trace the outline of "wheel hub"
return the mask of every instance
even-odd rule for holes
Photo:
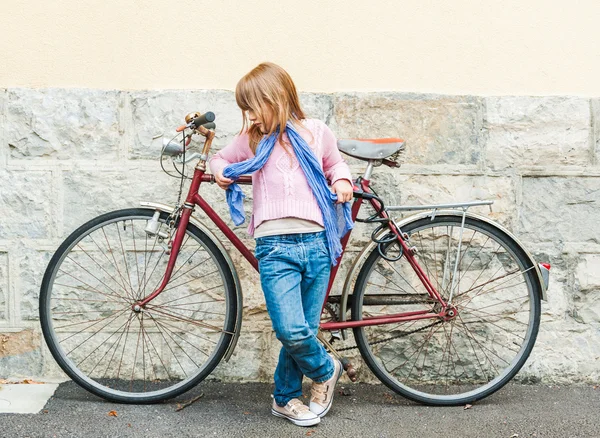
[[[454,319],[455,319],[458,314],[458,309],[452,305],[445,310],[444,319],[444,320],[448,321]]]

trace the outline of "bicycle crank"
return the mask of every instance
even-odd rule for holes
[[[343,357],[335,350],[330,342],[326,340],[324,336],[322,331],[319,331],[317,337],[323,344],[332,354],[335,357],[340,360],[342,364],[344,371],[345,369],[347,375],[352,382],[357,382],[357,375],[356,371],[351,363],[347,358]]]

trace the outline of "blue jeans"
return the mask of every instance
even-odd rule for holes
[[[316,382],[322,382],[332,377],[334,372],[333,361],[316,337],[318,329],[323,301],[326,293],[331,267],[325,232],[320,232],[257,237],[255,254],[259,262],[261,284],[265,297],[267,308],[276,336],[282,343],[279,359],[274,378],[275,384],[274,398],[278,405],[283,406],[291,399],[302,396],[302,380],[304,375]]]

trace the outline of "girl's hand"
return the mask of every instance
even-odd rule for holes
[[[353,198],[353,186],[348,180],[344,179],[339,179],[332,185],[332,189],[333,193],[337,194],[338,198],[337,203],[342,203],[351,201]]]
[[[215,175],[214,174],[216,182],[218,186],[225,190],[226,188],[227,190],[228,186],[234,182],[232,179],[227,178],[222,175],[222,171],[218,171]]]

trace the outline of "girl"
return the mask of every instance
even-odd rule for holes
[[[353,196],[350,170],[338,151],[334,134],[322,121],[306,118],[300,106],[295,86],[287,71],[272,63],[261,63],[238,82],[235,93],[237,103],[243,112],[244,120],[240,134],[209,161],[218,186],[226,190],[234,221],[238,225],[243,222],[243,210],[239,204],[243,195],[233,180],[241,174],[253,172],[253,213],[247,231],[256,238],[255,255],[259,262],[261,284],[274,330],[282,345],[274,378],[275,386],[272,413],[301,426],[310,426],[318,423],[331,407],[335,385],[342,372],[341,363],[330,356],[316,337],[322,306],[328,283],[331,265],[335,262],[341,250],[339,238],[352,225],[339,232],[334,232],[336,208],[333,204],[325,177],[331,181],[331,191],[337,195],[338,204],[349,202]],[[310,406],[306,406],[299,400],[303,375],[312,379]]]

